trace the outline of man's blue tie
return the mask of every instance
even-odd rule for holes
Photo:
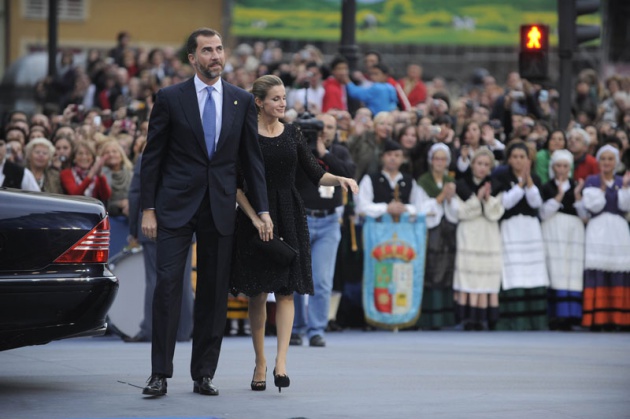
[[[202,116],[202,122],[204,133],[205,141],[209,158],[211,159],[214,153],[215,149],[216,120],[216,113],[215,104],[212,98],[212,92],[214,89],[213,85],[206,88],[208,93]]]

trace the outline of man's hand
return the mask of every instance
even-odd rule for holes
[[[323,158],[327,151],[324,141],[323,135],[319,135],[317,141],[316,147],[319,158]]]
[[[142,226],[141,226],[143,234],[150,240],[157,240],[157,222],[155,212],[155,210],[151,209],[145,209],[142,213]]]
[[[273,239],[273,223],[269,213],[265,213],[258,215],[263,224],[259,227],[259,232],[261,240],[266,241]]]
[[[399,216],[406,212],[406,205],[401,202],[397,201],[393,201],[388,204],[387,208],[387,212],[392,215],[395,216]]]

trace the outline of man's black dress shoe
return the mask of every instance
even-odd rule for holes
[[[164,396],[167,392],[167,382],[166,377],[158,374],[153,374],[148,380],[148,384],[144,388],[142,392],[144,395],[155,396]]]
[[[326,345],[325,339],[320,335],[315,335],[311,337],[309,341],[309,345],[312,347],[325,347]]]
[[[219,389],[212,383],[212,379],[209,377],[204,377],[201,379],[194,381],[193,392],[198,393],[204,395],[210,395],[212,396],[219,395]]]

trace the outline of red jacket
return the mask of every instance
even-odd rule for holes
[[[407,95],[407,97],[411,105],[411,106],[415,106],[419,104],[419,103],[423,103],[426,99],[427,94],[427,90],[425,85],[420,79]],[[399,80],[399,84],[405,92],[405,85],[406,79],[404,78]]]
[[[324,92],[322,107],[322,113],[324,113],[331,109],[348,110],[345,86],[332,76],[329,76],[322,84]]]
[[[583,160],[579,161],[575,160],[574,167],[573,176],[575,180],[586,179],[588,176],[597,174],[600,172],[598,163],[596,159],[592,155],[586,154]]]
[[[90,184],[93,178],[86,177],[80,184],[77,184],[71,169],[65,169],[60,172],[60,178],[63,189],[67,195],[83,195]],[[104,202],[108,200],[111,196],[111,189],[104,175],[96,176],[96,181],[94,189],[91,196]]]

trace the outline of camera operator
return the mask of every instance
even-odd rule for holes
[[[304,333],[308,338],[310,347],[325,347],[324,333],[328,323],[329,309],[337,251],[341,236],[339,217],[342,205],[341,187],[314,186],[308,179],[302,170],[298,169],[296,177],[296,186],[304,202],[309,230],[312,260],[312,272],[314,284],[314,296],[309,297],[307,309],[303,295],[295,294],[295,317],[290,345],[301,345]],[[328,114],[322,114],[317,117],[320,131],[303,130],[316,157],[324,168],[332,174],[347,177],[352,177],[356,168],[347,149],[342,145],[335,143],[337,130],[336,118]],[[306,122],[310,127],[315,125],[311,122]]]
[[[520,78],[520,76],[517,72],[513,72],[508,75],[508,79],[506,85],[507,89],[504,95],[498,97],[490,115],[490,119],[497,119],[501,122],[507,138],[511,138],[514,128],[512,122],[512,115],[532,115],[535,119],[539,119],[543,117],[542,111],[535,96],[535,89],[533,85],[526,80]]]
[[[324,91],[322,84],[322,75],[319,65],[315,62],[308,62],[305,66],[304,70],[300,72],[295,84],[300,88],[291,90],[288,95],[287,100],[288,108],[295,108],[300,112],[301,110],[316,113],[321,112],[323,103]],[[305,102],[308,97],[308,109],[299,109]]]

